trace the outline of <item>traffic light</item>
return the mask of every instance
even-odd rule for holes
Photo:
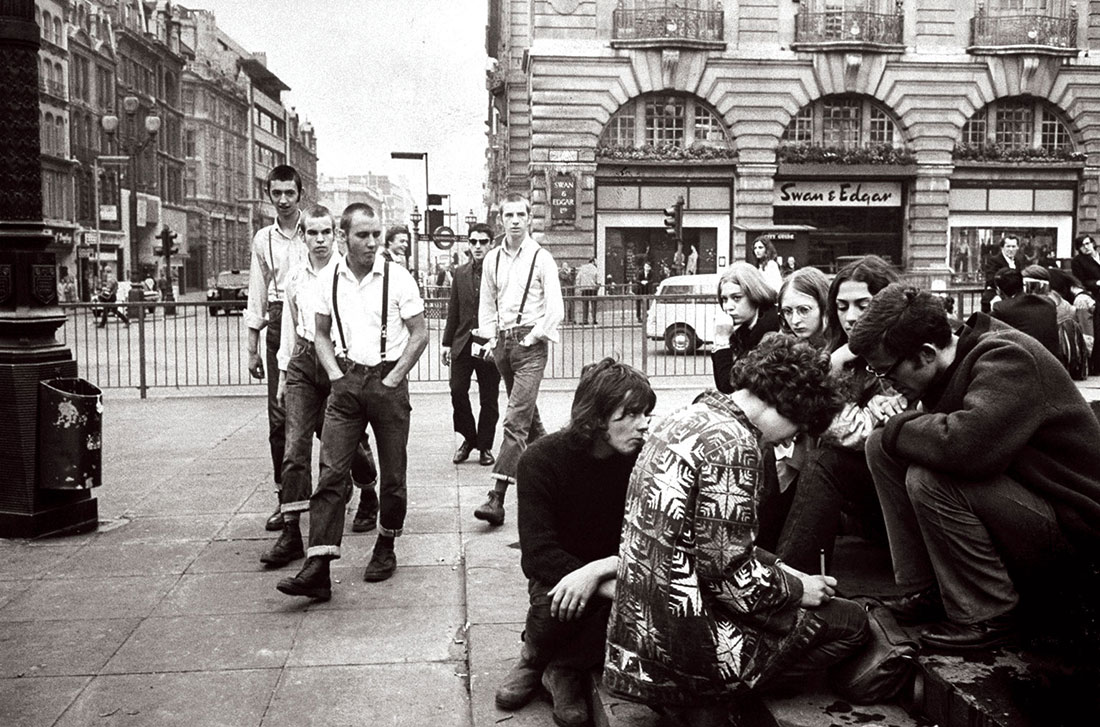
[[[173,241],[178,237],[178,233],[171,231],[166,225],[156,237],[161,242],[161,246],[153,250],[154,254],[158,256],[168,257],[179,252],[178,245]]]
[[[682,240],[682,230],[684,201],[681,196],[675,204],[669,207],[664,210],[664,223],[666,234],[673,240],[678,242]]]

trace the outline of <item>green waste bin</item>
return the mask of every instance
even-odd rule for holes
[[[81,378],[60,378],[39,382],[37,459],[39,487],[46,489],[76,490],[97,487],[101,484],[102,454],[102,392],[98,387]]]

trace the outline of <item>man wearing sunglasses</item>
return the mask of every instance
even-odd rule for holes
[[[868,362],[869,369],[922,408],[896,414],[866,440],[867,459],[883,509],[896,579],[906,595],[885,601],[902,622],[931,623],[920,633],[924,645],[944,652],[995,647],[1013,639],[1020,591],[1033,594],[1068,593],[1084,568],[1078,556],[1098,552],[1100,537],[1100,425],[1061,363],[1036,339],[978,312],[957,333],[952,331],[941,302],[930,293],[895,283],[878,292],[850,335],[849,348]]]
[[[464,438],[453,457],[455,465],[466,461],[474,448],[480,450],[479,465],[492,466],[496,461],[492,451],[495,430],[499,417],[500,374],[487,346],[488,338],[478,335],[479,299],[484,259],[492,244],[492,228],[487,224],[479,223],[471,226],[468,236],[471,261],[454,269],[446,324],[442,338],[442,363],[450,368],[450,385],[454,430]],[[469,398],[471,376],[477,376],[480,407],[476,425]]]

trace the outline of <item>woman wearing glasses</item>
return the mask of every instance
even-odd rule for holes
[[[846,400],[845,406],[811,451],[807,452],[790,509],[780,535],[776,552],[785,561],[800,569],[818,567],[820,553],[824,550],[827,567],[831,566],[835,537],[839,529],[842,512],[850,513],[863,534],[878,535],[882,534],[882,517],[873,482],[864,455],[865,442],[872,429],[907,406],[905,399],[891,388],[889,379],[894,370],[874,371],[847,349],[848,336],[876,293],[898,279],[896,271],[882,258],[870,254],[847,265],[838,272],[828,289],[825,326],[829,332],[833,371],[841,381]]]

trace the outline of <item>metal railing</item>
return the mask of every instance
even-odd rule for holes
[[[58,331],[58,338],[72,350],[80,375],[100,387],[110,389],[136,389],[144,397],[149,390],[220,389],[227,387],[253,387],[259,392],[265,383],[248,375],[247,330],[241,315],[210,315],[210,302],[86,304],[63,304],[67,323]],[[584,365],[610,355],[645,372],[650,377],[710,376],[710,343],[701,343],[692,353],[672,353],[662,330],[652,330],[656,337],[648,339],[645,320],[654,300],[653,296],[603,295],[594,297],[572,296],[565,297],[566,316],[559,331],[559,342],[550,346],[546,379],[577,379]],[[447,382],[449,371],[440,356],[448,298],[426,298],[429,346],[410,373],[410,382]],[[698,316],[712,315],[718,309],[713,296],[660,296],[661,306],[691,307]],[[963,319],[980,306],[981,286],[969,286],[948,291],[956,302],[955,315]],[[109,314],[103,326],[94,311],[115,309],[129,314],[129,323]],[[164,315],[168,307],[174,307],[175,315]],[[920,285],[920,280],[913,278],[906,281]]]
[[[1077,49],[1077,12],[1070,11],[1066,15],[1054,16],[1031,14],[1004,16],[981,14],[974,16],[971,20],[971,46],[1042,46],[1054,48]]]
[[[819,12],[799,12],[796,16],[796,43],[838,42],[895,45],[903,44],[903,16],[899,13],[879,13],[851,10],[839,10]]]
[[[707,10],[677,7],[669,5],[634,9],[620,8],[613,11],[612,39],[628,41],[663,41],[676,40],[724,43],[724,14],[722,10]]]

